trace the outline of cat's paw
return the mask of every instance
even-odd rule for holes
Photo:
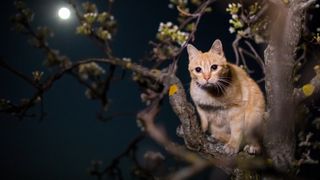
[[[240,149],[236,147],[230,143],[228,143],[224,145],[223,148],[225,152],[225,153],[229,154],[233,154],[238,153],[239,150]]]
[[[222,143],[213,135],[206,135],[206,139],[210,142],[214,144],[218,143]]]
[[[261,153],[261,149],[260,145],[247,145],[244,147],[244,151],[248,153],[249,154],[260,154]]]

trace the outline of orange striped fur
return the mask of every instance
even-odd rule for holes
[[[227,62],[223,50],[221,40],[216,40],[209,51],[202,53],[193,46],[189,44],[187,48],[189,57],[189,70],[191,78],[190,89],[191,96],[195,104],[200,117],[202,130],[211,134],[211,136],[220,141],[225,143],[224,149],[228,153],[237,153],[243,146],[248,153],[259,153],[261,149],[257,135],[262,131],[263,116],[265,111],[265,102],[263,94],[256,83],[249,76],[244,70],[236,65]]]

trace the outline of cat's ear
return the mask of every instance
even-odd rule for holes
[[[187,45],[187,50],[189,57],[190,60],[196,59],[200,53],[201,52],[192,45],[190,44]]]
[[[219,39],[216,39],[213,43],[210,50],[212,52],[218,54],[222,56],[224,55],[222,43]]]

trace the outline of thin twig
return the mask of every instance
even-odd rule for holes
[[[255,56],[254,60],[255,59],[263,71],[264,74],[265,72],[265,67],[264,62],[260,55],[256,52],[255,48],[253,47],[249,41],[245,40],[245,44],[249,47],[252,52],[253,52]]]
[[[186,16],[194,17],[198,17],[199,15],[199,13],[196,13],[192,14],[188,12],[187,12],[180,8],[180,6],[177,6],[177,10],[182,14]]]
[[[14,68],[9,65],[9,64],[4,61],[4,59],[0,58],[0,67],[1,67],[9,71],[18,77],[22,79],[32,86],[36,88],[39,88],[37,84],[30,78],[26,75],[21,72],[20,72]]]
[[[265,3],[262,4],[264,4],[262,8],[258,11],[256,15],[251,18],[248,22],[250,24],[252,24],[256,22],[264,15],[265,15],[265,14],[269,7],[269,4]]]
[[[112,160],[110,164],[106,166],[104,170],[102,172],[103,174],[108,173],[108,172],[116,167],[122,158],[128,156],[130,152],[135,150],[137,148],[137,144],[142,141],[145,137],[145,133],[141,133],[134,138],[133,139],[124,150],[120,153]]]
[[[242,38],[241,36],[237,34],[236,37],[236,38],[233,42],[232,44],[233,50],[235,54],[236,59],[235,64],[238,65],[239,65],[240,61],[239,56],[239,51],[238,46],[239,42]]]
[[[191,16],[181,24],[179,28],[181,29],[187,24],[193,20],[196,19],[196,21],[194,25],[194,27],[190,33],[186,41],[183,45],[178,51],[175,55],[173,59],[172,68],[170,68],[169,74],[175,74],[177,69],[178,60],[179,60],[183,51],[187,46],[190,42],[193,42],[195,38],[195,34],[198,28],[198,26],[202,17],[204,14],[207,7],[215,1],[216,0],[207,0],[199,6],[199,8],[192,14],[190,14]]]
[[[246,60],[243,54],[243,50],[242,52],[243,49],[242,48],[238,48],[238,52],[240,56],[241,61],[244,67],[248,72],[249,73],[253,73],[254,71],[250,69],[247,65]]]

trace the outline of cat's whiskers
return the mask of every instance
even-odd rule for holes
[[[218,80],[218,82],[224,85],[224,86],[228,86],[231,85],[231,80],[229,79],[225,79],[220,77]]]
[[[219,77],[218,79],[214,84],[214,85],[217,89],[219,94],[221,92],[223,94],[227,93],[226,92],[226,88],[230,85],[231,85],[231,83],[230,78]]]
[[[219,82],[220,85],[223,89],[223,94],[227,93],[226,92],[227,85],[223,84],[224,83]]]
[[[231,78],[227,77],[220,77],[219,76],[218,81],[221,81],[231,84]]]
[[[218,81],[220,81],[230,84],[232,83],[228,80],[222,79],[220,79],[219,77]]]
[[[221,92],[223,95],[225,93],[225,89],[222,84],[218,81],[215,83],[215,88],[216,86],[219,92],[220,90],[219,94]]]

